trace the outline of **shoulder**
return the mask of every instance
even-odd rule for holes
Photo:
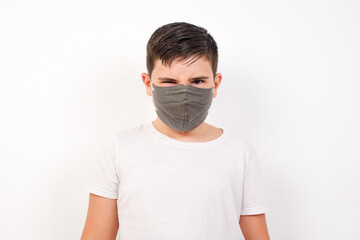
[[[249,140],[244,137],[244,136],[236,134],[231,134],[229,137],[229,144],[231,145],[239,151],[244,152],[255,152],[255,151],[252,145]]]
[[[231,135],[228,140],[229,140],[228,143],[234,151],[236,151],[237,156],[238,156],[240,161],[246,166],[244,167],[250,166],[255,159],[256,161],[257,155],[256,157],[256,152],[252,144],[249,140],[242,136],[241,135],[231,134]]]
[[[136,145],[140,144],[140,143],[144,137],[144,123],[141,123],[130,127],[122,128],[124,129],[119,129],[113,132],[110,137],[111,140],[116,142],[116,144],[122,146],[126,145],[127,146],[132,145]]]

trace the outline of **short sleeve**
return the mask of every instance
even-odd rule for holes
[[[241,215],[248,215],[259,214],[267,212],[267,208],[265,198],[263,180],[260,166],[258,161],[257,156],[252,146],[248,145],[249,146],[245,154],[247,165],[245,168],[243,183],[243,191],[242,206]]]
[[[118,199],[119,180],[116,166],[115,161],[117,157],[117,142],[116,135],[114,134],[107,139],[98,153],[96,158],[92,165],[90,177],[86,187],[85,188],[86,191],[100,196],[112,199]]]

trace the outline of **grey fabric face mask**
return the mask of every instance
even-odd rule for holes
[[[209,109],[212,103],[214,87],[208,88],[201,88],[195,87],[190,84],[185,85],[181,84],[168,87],[160,87],[151,83],[153,97],[157,115],[167,126],[175,130],[183,133],[196,128],[203,122],[204,122],[208,114]]]

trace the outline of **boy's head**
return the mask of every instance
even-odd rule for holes
[[[147,52],[146,63],[148,72],[150,79],[158,59],[165,67],[170,66],[174,60],[182,61],[183,60],[189,60],[190,64],[198,59],[202,57],[206,58],[210,63],[214,79],[217,70],[218,60],[218,51],[217,44],[209,33],[204,28],[183,22],[174,22],[162,26],[153,33],[150,38],[147,45]]]
[[[147,50],[146,63],[148,73],[142,73],[142,79],[146,87],[147,94],[152,97],[151,88],[151,82],[155,85],[164,87],[169,86],[174,86],[174,84],[185,84],[190,83],[194,86],[201,88],[207,88],[214,87],[214,98],[217,94],[217,89],[222,79],[222,73],[217,73],[218,57],[218,48],[216,42],[206,29],[186,22],[174,22],[162,26],[155,30],[148,41],[146,49]]]
[[[188,131],[198,127],[205,119],[213,98],[216,97],[218,87],[222,79],[222,73],[216,73],[218,61],[218,51],[217,44],[206,29],[184,22],[177,22],[160,26],[151,36],[147,45],[147,55],[146,62],[148,73],[142,73],[142,79],[145,85],[147,94],[153,97],[152,99],[159,117],[167,126],[177,131],[182,132]]]

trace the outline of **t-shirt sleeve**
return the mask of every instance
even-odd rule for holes
[[[243,191],[242,206],[241,215],[248,215],[259,214],[267,212],[267,208],[265,198],[263,180],[259,163],[256,153],[253,148],[249,143],[248,147],[245,153],[246,161],[246,165],[244,174],[243,185]]]
[[[105,141],[92,164],[90,176],[85,189],[87,192],[95,194],[104,197],[112,199],[118,199],[119,180],[116,166],[117,150],[117,142],[116,135],[114,134],[109,137]]]

